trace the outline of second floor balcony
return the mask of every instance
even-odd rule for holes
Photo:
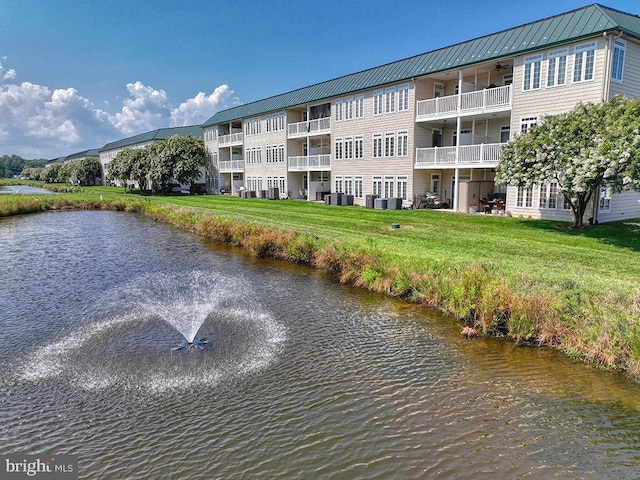
[[[420,148],[416,149],[416,159],[415,168],[445,168],[466,167],[470,168],[479,167],[492,168],[496,167],[500,159],[502,148],[506,143],[495,143],[491,144],[482,144],[440,147]]]
[[[225,135],[220,135],[218,138],[218,146],[223,147],[238,146],[243,144],[243,133],[236,133]]]
[[[425,121],[456,117],[460,116],[507,111],[511,110],[512,102],[512,85],[500,86],[502,87],[489,88],[460,94],[434,98],[417,102],[417,108],[416,121]]]
[[[224,173],[243,172],[244,170],[244,159],[233,159],[235,160],[224,161],[220,161],[218,165],[220,173]]]
[[[288,157],[288,171],[331,171],[331,154],[319,154],[321,155],[301,156]]]
[[[317,135],[331,134],[331,118],[329,117],[318,118],[318,119],[295,123],[288,125],[288,138],[296,138]]]

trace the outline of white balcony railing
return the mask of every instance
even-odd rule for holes
[[[239,172],[244,171],[244,159],[235,159],[237,160],[225,161],[219,161],[219,172],[224,173]]]
[[[288,137],[290,138],[307,136],[325,134],[331,133],[331,117],[324,117],[318,119],[307,121],[290,124],[288,126]]]
[[[218,137],[218,146],[221,147],[239,145],[243,144],[243,133],[235,133],[227,135],[222,135]]]
[[[416,168],[424,167],[443,166],[441,167],[462,165],[469,166],[496,166],[499,161],[502,150],[505,143],[496,143],[492,144],[480,144],[459,146],[458,157],[456,160],[456,146],[421,148],[416,149]]]
[[[300,156],[288,157],[288,171],[303,171],[322,170],[327,171],[331,169],[331,154],[320,154],[322,155]]]
[[[464,93],[460,95],[460,106],[458,109],[458,95],[439,97],[426,100],[417,101],[417,121],[426,120],[433,117],[441,117],[450,114],[460,114],[509,109],[512,102],[512,85],[500,86],[502,87],[489,88],[472,92]]]

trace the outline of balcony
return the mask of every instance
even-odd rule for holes
[[[421,148],[416,149],[416,159],[415,168],[421,168],[425,169],[434,168],[485,167],[492,168],[496,167],[500,159],[502,148],[507,143],[494,143],[490,144],[465,145],[459,147],[458,156],[456,160],[456,146]]]
[[[302,137],[327,134],[331,133],[331,117],[324,117],[318,119],[307,121],[290,124],[288,126],[288,138],[298,138]]]
[[[321,155],[301,156],[288,157],[288,171],[331,171],[331,154],[319,154]]]
[[[230,161],[219,161],[219,172],[223,173],[244,172],[244,159],[235,159]]]
[[[462,93],[460,96],[456,95],[434,98],[417,102],[417,109],[416,122],[449,118],[459,116],[485,114],[511,110],[512,100],[512,85],[498,87],[485,89],[472,92]],[[458,97],[460,97],[460,107],[458,107]]]
[[[227,135],[222,135],[218,137],[218,147],[226,147],[242,145],[243,143],[243,133],[234,133]]]

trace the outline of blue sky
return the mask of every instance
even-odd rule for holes
[[[52,158],[102,146],[108,142],[162,127],[199,124],[219,110],[309,85],[588,5],[590,0],[497,0],[487,1],[453,0],[446,1],[420,0],[389,1],[341,0],[312,1],[204,0],[0,0],[0,154],[17,154],[27,158]],[[601,0],[603,5],[640,15],[639,0]]]

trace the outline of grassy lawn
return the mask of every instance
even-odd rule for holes
[[[640,378],[640,220],[614,222],[576,231],[556,222],[478,214],[459,214],[435,210],[376,210],[359,207],[327,206],[321,203],[283,200],[273,201],[216,195],[144,196],[124,192],[122,188],[90,187],[70,193],[36,196],[0,195],[0,215],[24,212],[14,207],[19,202],[34,202],[25,212],[48,208],[108,208],[138,212],[199,233],[205,238],[223,238],[251,250],[279,258],[300,258],[287,253],[304,251],[307,262],[328,270],[344,281],[443,309],[483,332],[559,348],[574,357],[610,368],[621,368]],[[400,223],[400,229],[391,228],[392,223]]]

